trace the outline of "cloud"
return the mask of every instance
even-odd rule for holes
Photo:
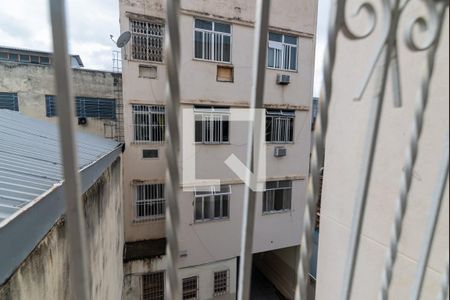
[[[115,0],[68,0],[67,5],[69,48],[70,53],[80,55],[86,68],[112,70],[112,51],[117,49],[109,37],[111,33],[117,37],[120,31],[119,26],[119,3]],[[48,0],[16,0],[8,2],[8,9],[0,10],[0,44],[4,46],[18,47],[46,51],[52,51],[51,28],[49,18]]]
[[[119,19],[119,4],[117,0],[68,0],[67,7],[69,38],[69,49],[72,54],[80,54],[86,68],[112,70],[112,51],[117,49],[109,37],[111,33],[117,38],[120,32]],[[0,44],[6,46],[19,47],[47,51],[52,51],[52,43],[49,17],[48,0],[16,0],[8,2],[8,9],[0,10]],[[319,5],[317,35],[315,76],[314,93],[315,97],[319,94],[324,52],[326,43],[326,32],[331,0],[319,0]]]

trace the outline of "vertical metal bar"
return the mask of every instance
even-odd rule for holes
[[[372,172],[378,138],[379,129],[387,85],[387,80],[390,64],[391,56],[396,44],[396,37],[399,19],[400,19],[400,0],[395,0],[391,13],[392,22],[390,25],[385,45],[382,51],[384,55],[383,65],[381,67],[381,74],[378,82],[379,86],[374,101],[369,118],[369,125],[361,174],[362,181],[359,187],[356,198],[349,244],[348,253],[345,269],[341,299],[346,300],[350,299],[352,290],[360,240],[370,184],[372,176]]]
[[[247,157],[247,165],[253,173],[258,174],[258,172],[254,172],[255,168],[255,159],[257,159],[254,147],[255,142],[254,137],[260,137],[261,133],[264,128],[261,128],[261,114],[255,110],[263,109],[265,77],[268,30],[270,7],[271,0],[258,0],[256,7],[256,19],[254,43],[253,81],[250,108],[251,122],[249,122]],[[247,300],[250,296],[250,290],[252,266],[253,236],[254,228],[256,193],[248,186],[245,191],[244,200],[242,233],[241,242],[241,252],[240,273],[238,295],[238,300]],[[247,176],[251,177],[248,172]]]
[[[333,76],[336,58],[337,42],[338,33],[341,29],[344,18],[344,12],[345,0],[338,0],[335,6],[333,4],[330,14],[330,22],[328,26],[327,43],[323,68],[323,82],[320,95],[320,109],[317,116],[317,125],[314,134],[314,139],[311,159],[310,164],[310,174],[308,182],[307,205],[305,211],[302,237],[300,248],[300,257],[297,270],[297,282],[295,294],[295,300],[308,299],[308,281],[310,265],[311,253],[313,245],[313,232],[315,228],[315,211],[317,204],[317,198],[320,192],[320,183],[321,169],[324,165],[325,159],[324,151],[325,147],[328,128],[328,120],[329,110],[333,88]]]
[[[443,157],[440,164],[441,167],[439,171],[436,188],[432,196],[432,204],[429,213],[428,222],[422,246],[421,253],[418,264],[418,267],[415,280],[413,286],[411,296],[411,300],[419,300],[422,292],[423,284],[433,242],[437,225],[448,180],[449,164],[449,142],[448,133],[447,133]]]
[[[60,142],[62,153],[65,183],[64,184],[64,193],[66,204],[66,219],[67,217],[66,230],[68,235],[69,253],[69,267],[71,288],[70,289],[70,294],[73,299],[90,299],[90,291],[88,265],[87,247],[84,214],[84,209],[81,196],[76,149],[74,123],[74,108],[75,100],[72,93],[71,72],[68,53],[66,23],[65,12],[65,0],[50,0],[50,12],[52,28],[53,43],[54,53],[53,60],[55,68],[55,78],[57,94],[57,105]]]
[[[437,298],[439,300],[445,300],[448,298],[449,284],[449,269],[448,252],[447,255],[447,261],[445,271],[442,277],[441,288],[441,290]]]
[[[179,74],[180,48],[179,21],[178,17],[180,4],[179,0],[167,0],[167,30],[168,38],[166,39],[167,67],[168,81],[167,86],[166,101],[167,141],[166,154],[168,167],[166,173],[166,186],[165,193],[167,204],[166,230],[167,246],[166,252],[167,258],[167,278],[166,283],[167,291],[167,298],[175,300],[181,299],[178,272],[178,262],[179,254],[178,237],[179,219],[178,196],[180,185],[180,178],[178,166],[180,143],[180,137],[178,119],[179,115],[180,97]]]
[[[419,147],[419,143],[423,129],[425,113],[428,105],[430,86],[434,71],[437,50],[441,40],[440,38],[445,18],[445,8],[440,14],[439,27],[436,40],[433,45],[428,51],[425,69],[422,76],[422,82],[415,109],[415,113],[410,135],[409,147],[406,152],[405,160],[401,180],[401,184],[400,193],[397,200],[395,218],[395,222],[391,231],[390,245],[386,257],[384,270],[382,276],[382,282],[379,299],[386,300],[389,298],[389,290],[392,279],[394,266],[397,258],[398,246],[401,238],[403,227],[403,223],[408,204],[408,199],[413,177],[413,171],[416,163]],[[396,69],[395,72],[399,77],[398,62],[396,59],[396,64],[392,67]],[[401,98],[401,94],[398,94],[397,97]],[[401,86],[398,84],[393,86]]]

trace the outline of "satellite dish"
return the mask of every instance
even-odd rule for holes
[[[127,32],[122,33],[119,37],[116,43],[117,47],[122,48],[128,43],[131,38],[131,33],[129,31],[125,31]]]

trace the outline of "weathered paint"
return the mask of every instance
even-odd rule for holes
[[[13,62],[8,62],[0,61],[0,92],[18,93],[19,111],[34,118],[49,121],[53,123],[57,123],[57,117],[46,118],[45,95],[56,95],[54,83],[54,71],[52,66],[42,65],[24,64]],[[84,69],[72,69],[73,87],[75,96],[104,98],[109,99],[113,99],[117,98],[114,89],[114,78],[111,72]],[[88,118],[88,125],[77,126],[77,129],[98,135],[104,137],[109,137],[111,130],[114,135],[115,121],[111,120],[103,120],[92,118]]]
[[[122,254],[124,241],[123,230],[121,161],[120,157],[111,165],[88,191],[83,194],[83,200],[85,208],[88,247],[89,251],[91,292],[92,299],[121,299],[123,276]],[[33,299],[52,300],[69,299],[71,293],[76,293],[76,287],[69,286],[69,258],[65,227],[64,216],[54,226],[17,270],[4,285],[0,287],[0,299]]]

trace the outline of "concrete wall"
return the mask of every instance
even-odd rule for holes
[[[109,167],[97,181],[82,197],[85,204],[85,210],[89,259],[89,267],[91,275],[90,286],[92,299],[121,299],[123,279],[123,267],[122,258],[124,240],[123,233],[121,166],[120,157]],[[24,299],[51,300],[70,299],[71,293],[76,292],[76,288],[70,285],[68,248],[66,236],[65,219],[61,218],[54,226],[35,249],[5,284],[0,289],[0,299]]]
[[[294,299],[296,284],[297,275],[296,277],[299,254],[299,245],[294,247],[291,247],[258,254],[254,256],[254,264],[258,269],[287,299]]]
[[[377,85],[373,80],[361,102],[353,101],[364,74],[368,70],[370,58],[374,56],[377,49],[372,46],[381,41],[381,25],[371,38],[360,42],[351,42],[341,37],[339,39],[335,76],[326,154],[325,174],[322,204],[318,267],[317,300],[335,299],[341,290],[356,192],[361,181],[360,170],[364,153],[364,142],[367,137],[368,116],[374,102],[374,90]],[[399,39],[399,52],[403,101],[403,108],[394,108],[390,78],[388,85],[374,167],[362,234],[352,299],[378,299],[378,291],[381,284],[381,274],[393,224],[406,148],[409,141],[415,106],[424,70],[425,53],[413,53],[406,49],[403,39]],[[415,168],[401,242],[390,294],[390,299],[409,299],[429,212],[433,190],[435,189],[440,160],[443,154],[444,139],[448,131],[449,109],[449,65],[448,12],[444,27],[441,46],[438,52],[423,135],[420,143],[418,160]],[[449,196],[447,187],[431,256],[428,266],[422,299],[436,299],[449,250]],[[398,31],[403,33],[409,23],[423,7],[420,2],[411,2],[403,14]]]
[[[0,92],[18,93],[19,111],[28,116],[38,119],[53,122],[57,122],[57,117],[46,118],[45,95],[56,95],[54,83],[54,71],[52,66],[27,64],[10,62],[0,62]],[[72,69],[73,87],[74,96],[95,97],[109,99],[113,99],[117,98],[114,91],[114,80],[112,72],[106,72],[93,70],[77,69]],[[81,126],[77,125],[77,129],[104,137],[114,136],[115,121],[111,120],[104,120],[93,118],[88,118],[88,124]]]
[[[219,261],[206,265],[199,265],[187,268],[181,268],[179,271],[179,275],[180,279],[198,276],[199,288],[198,299],[205,300],[213,299],[222,300],[231,300],[236,299],[237,291],[236,281],[237,271],[237,261],[234,257],[234,259]],[[148,273],[160,272],[166,270],[166,261],[165,257],[162,257],[145,260],[141,260],[130,262],[124,264],[124,277],[123,300],[127,300],[142,299],[141,292],[142,294],[141,276]],[[229,284],[229,293],[225,295],[214,297],[214,272],[224,271],[229,270],[230,279]]]

